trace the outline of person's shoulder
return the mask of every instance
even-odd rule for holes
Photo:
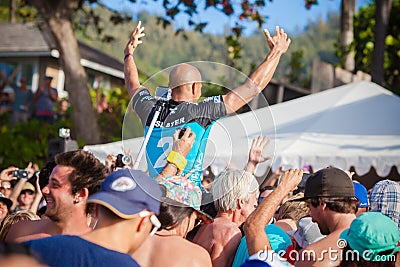
[[[176,242],[176,245],[178,245],[177,249],[181,252],[182,255],[191,255],[191,266],[211,266],[211,259],[209,254],[206,249],[199,245],[191,242],[185,239],[180,238],[181,242]]]
[[[223,97],[221,95],[217,95],[215,96],[211,96],[204,98],[202,102],[200,103],[223,103]]]
[[[151,96],[150,92],[149,91],[146,87],[142,86],[140,87],[139,87],[133,97],[135,98],[139,97],[140,99],[140,97]]]
[[[215,219],[213,223],[209,225],[213,225],[213,230],[216,231],[221,232],[224,234],[233,234],[240,233],[240,230],[235,223],[225,220],[221,220]]]
[[[135,92],[135,93],[132,98],[133,106],[134,110],[136,106],[136,104],[141,103],[143,104],[152,103],[156,100],[155,99],[153,96],[152,97],[148,89],[142,86]]]
[[[49,229],[49,220],[39,220],[33,221],[23,220],[25,221],[20,221],[16,223],[11,226],[6,237],[6,241],[10,241],[19,243],[30,240],[45,237],[51,235],[42,230]]]
[[[335,234],[331,234],[316,242],[309,245],[299,252],[300,257],[294,266],[337,266],[338,262],[336,261],[340,259],[340,254],[342,249],[338,245],[338,238]]]
[[[13,239],[24,235],[34,233],[39,225],[41,224],[41,221],[33,221],[23,220],[11,225],[10,229],[7,234],[6,241],[16,241]]]
[[[192,242],[193,248],[189,255],[195,255],[197,256],[193,257],[193,264],[192,262],[191,266],[197,266],[201,267],[208,266],[212,266],[212,263],[210,255],[206,250],[206,249],[200,246],[201,245],[193,244]]]

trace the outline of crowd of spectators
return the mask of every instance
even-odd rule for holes
[[[57,89],[51,86],[53,80],[53,76],[45,76],[38,88],[34,92],[28,85],[28,80],[26,76],[17,75],[20,71],[18,68],[7,77],[5,72],[0,69],[0,116],[8,116],[10,125],[22,122],[25,122],[32,118],[34,118],[42,122],[46,122],[51,124],[64,118],[68,119],[70,115],[71,106],[67,98],[60,98]],[[100,88],[95,88],[96,94],[95,109],[97,113],[112,112],[112,110],[108,103],[107,97],[105,93],[100,93]]]
[[[293,169],[287,171],[277,170],[263,185],[259,185],[253,174],[245,170],[228,168],[215,177],[208,193],[195,185],[186,176],[176,176],[176,170],[170,162],[154,180],[142,172],[134,170],[129,166],[108,168],[88,152],[78,150],[59,154],[40,173],[41,179],[37,178],[34,185],[29,182],[38,175],[30,163],[26,168],[29,176],[16,179],[13,175],[18,168],[10,167],[1,172],[1,186],[0,205],[1,221],[0,236],[4,246],[18,242],[31,251],[28,256],[50,266],[111,266],[119,263],[128,266],[257,266],[262,262],[266,266],[362,266],[397,266],[400,236],[399,214],[400,196],[400,183],[389,180],[382,180],[374,185],[369,196],[366,188],[358,181],[353,181],[346,171],[333,167],[328,167],[311,174],[308,178],[302,192],[293,193],[307,170]],[[179,140],[178,134],[174,134],[174,149],[186,156],[194,142],[195,134],[189,129]],[[211,195],[214,212],[207,211],[204,207],[204,197],[207,193]],[[259,198],[261,189],[277,177],[280,182],[268,187],[269,195]],[[256,150],[262,151],[265,144],[261,142],[259,146],[250,148],[249,157]],[[42,205],[47,210],[39,217],[38,210]]]

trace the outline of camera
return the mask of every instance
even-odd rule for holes
[[[70,137],[70,129],[66,128],[60,128],[59,131],[59,137],[62,138],[66,139]]]
[[[163,86],[157,86],[155,93],[155,97],[157,100],[168,101],[171,99],[171,94],[172,90],[170,88]]]
[[[179,133],[179,134],[178,138],[181,139],[184,134],[186,130],[186,128],[182,128]]]
[[[18,170],[20,169],[16,170],[15,169],[12,173],[12,176],[18,178],[28,178],[28,171],[24,170]]]
[[[302,179],[300,183],[298,185],[296,190],[292,192],[294,193],[292,194],[298,194],[296,193],[304,192],[306,183],[308,179],[311,175],[312,174],[307,173],[303,173]]]
[[[131,164],[131,157],[128,155],[118,154],[116,160],[115,167],[118,168],[122,168],[126,166]]]

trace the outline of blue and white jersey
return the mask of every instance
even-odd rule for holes
[[[214,122],[221,117],[226,115],[226,108],[221,95],[209,97],[199,103],[183,102],[178,102],[170,99],[167,104],[158,117],[146,148],[146,155],[149,173],[150,177],[155,177],[160,173],[167,163],[166,158],[171,150],[173,143],[173,135],[176,129],[190,127],[192,131],[196,134],[195,142],[187,157],[188,162],[183,173],[184,175],[193,169],[193,173],[188,178],[201,188],[201,180],[203,159],[209,133]],[[153,118],[155,111],[155,105],[157,101],[154,97],[152,97],[147,89],[144,88],[133,97],[133,108],[139,116],[145,129],[145,136]]]

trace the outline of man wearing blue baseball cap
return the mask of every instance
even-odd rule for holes
[[[353,181],[354,191],[355,197],[358,201],[357,207],[357,211],[356,216],[360,215],[360,214],[368,211],[369,209],[369,202],[368,195],[366,187],[357,181]]]
[[[89,197],[86,203],[95,203],[98,220],[96,227],[92,232],[79,236],[60,235],[31,241],[25,243],[34,251],[38,253],[43,261],[50,266],[139,266],[129,254],[133,253],[144,241],[149,234],[154,234],[162,226],[155,215],[159,213],[161,192],[158,184],[141,171],[126,169],[121,169],[110,174],[101,185],[100,191]]]

